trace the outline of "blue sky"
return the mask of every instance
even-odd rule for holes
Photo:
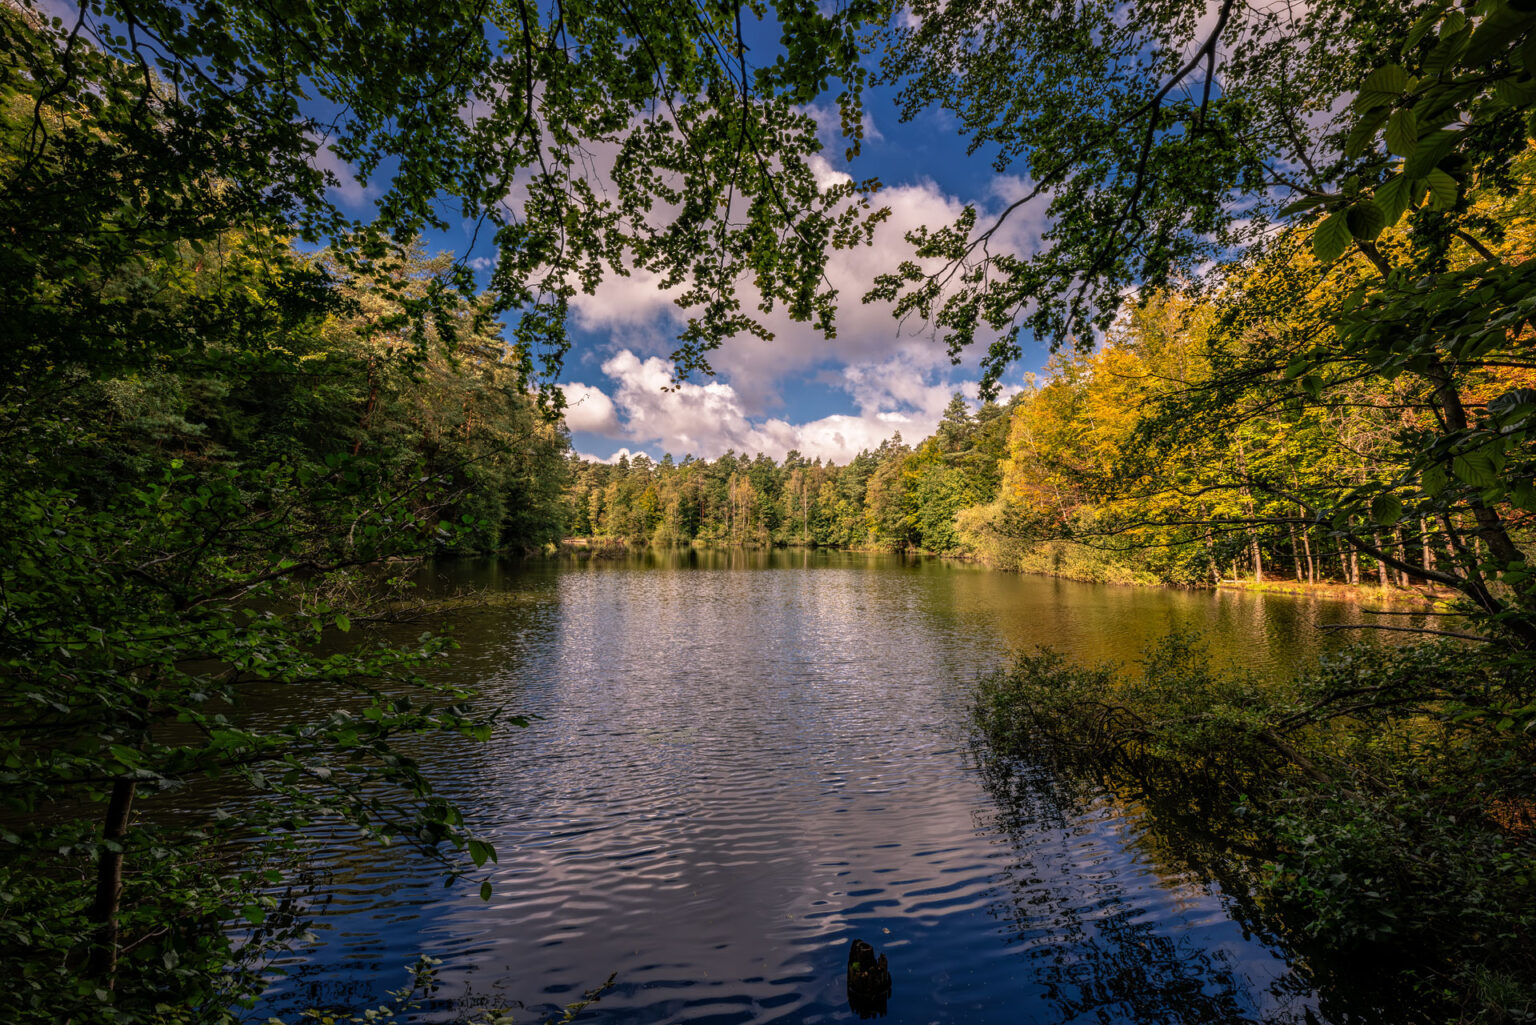
[[[1024,191],[1021,180],[994,172],[987,152],[969,158],[953,117],[937,109],[924,112],[909,124],[900,122],[890,89],[869,93],[863,153],[848,163],[832,103],[809,110],[823,126],[824,160],[817,170],[828,182],[840,175],[879,179],[885,184],[875,203],[891,207],[892,217],[877,230],[873,247],[834,253],[827,274],[840,291],[837,338],[828,340],[810,326],[771,316],[775,340],[733,339],[710,358],[717,374],[666,391],[679,319],[668,297],[644,276],[614,279],[575,303],[569,327],[573,345],[560,381],[568,401],[567,420],[578,453],[610,460],[623,452],[713,458],[729,449],[781,458],[790,450],[840,463],[898,431],[910,443],[930,434],[955,390],[975,399],[976,355],[957,368],[920,324],[899,325],[886,304],[864,306],[859,300],[877,273],[890,270],[910,251],[902,236],[913,227],[951,223],[966,203],[975,203],[983,214],[999,210]],[[1043,225],[1028,206],[1010,217],[1002,240],[1020,252],[1032,249]],[[487,243],[471,254],[466,230],[430,238],[429,245],[491,263]],[[1005,395],[1018,389],[1026,371],[1037,370],[1047,355],[1037,344],[1004,379]],[[335,197],[345,206],[361,213],[372,197],[335,164],[345,185]]]

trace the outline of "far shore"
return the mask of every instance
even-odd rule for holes
[[[1456,597],[1456,592],[1419,584],[1406,588],[1395,586],[1383,587],[1375,583],[1350,584],[1336,581],[1310,582],[1289,579],[1249,580],[1222,580],[1214,585],[1187,585],[1147,579],[1098,579],[1036,570],[1016,569],[994,565],[972,554],[944,554],[918,549],[896,550],[867,547],[842,548],[834,546],[795,543],[781,545],[739,544],[699,541],[673,546],[633,543],[623,537],[569,537],[561,539],[557,551],[615,555],[622,552],[674,548],[699,548],[752,550],[822,548],[839,551],[918,555],[978,565],[991,570],[1098,584],[1219,591],[1242,591],[1305,596],[1352,602],[1371,601],[1428,607],[1445,605]]]

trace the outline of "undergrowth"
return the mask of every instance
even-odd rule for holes
[[[1529,665],[1464,645],[1356,646],[1326,657],[1294,679],[1278,680],[1214,666],[1197,634],[1177,631],[1151,646],[1137,666],[1077,665],[1048,648],[1019,655],[1010,667],[982,681],[974,710],[982,739],[995,761],[1039,766],[1082,777],[1147,806],[1152,830],[1198,830],[1215,839],[1224,878],[1237,871],[1247,890],[1245,904],[1261,925],[1303,951],[1321,990],[1350,975],[1338,966],[1370,964],[1379,992],[1399,995],[1398,1020],[1499,1023],[1536,1020],[1536,696]]]

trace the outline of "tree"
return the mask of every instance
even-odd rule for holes
[[[1526,130],[1536,91],[1529,63],[1536,66],[1536,13],[1500,3],[1486,5],[1471,17],[1447,4],[1432,4],[1407,34],[1397,63],[1386,63],[1365,78],[1350,107],[1354,123],[1344,148],[1356,171],[1334,191],[1319,191],[1299,204],[1317,213],[1246,266],[1222,307],[1218,361],[1211,384],[1174,402],[1148,433],[1229,433],[1256,411],[1284,404],[1298,410],[1357,408],[1374,393],[1394,417],[1376,417],[1376,437],[1351,439],[1360,464],[1346,479],[1320,479],[1299,493],[1288,474],[1244,473],[1242,482],[1303,510],[1296,522],[1322,524],[1347,547],[1388,569],[1457,589],[1487,629],[1527,649],[1536,643],[1536,588],[1521,543],[1536,507],[1536,452],[1529,426],[1536,404],[1530,388],[1530,323],[1536,300],[1529,254],[1511,246],[1522,217],[1490,215],[1529,187],[1533,170]]]
[[[1088,345],[1111,321],[1128,289],[1159,290],[1264,238],[1288,199],[1321,191],[1347,173],[1334,153],[1343,133],[1330,105],[1385,59],[1427,2],[1404,4],[1390,0],[1329,0],[1300,7],[1221,3],[1213,13],[1205,0],[1146,0],[1129,4],[1090,2],[1067,11],[1041,0],[912,0],[882,33],[881,79],[898,88],[904,118],[936,104],[955,114],[976,152],[990,154],[994,168],[1031,184],[998,218],[983,224],[973,206],[954,224],[913,232],[917,258],[882,276],[867,297],[896,300],[898,313],[932,320],[954,356],[977,340],[978,330],[996,333],[983,358],[985,394],[1019,355],[1021,330],[1052,342]],[[1039,249],[1026,257],[996,244],[1005,221],[1027,210],[1051,222]]]
[[[856,32],[882,11],[876,0],[857,0],[830,13],[798,0],[745,10],[751,20],[771,13],[782,34],[780,52],[767,64],[750,64],[741,7],[699,9],[692,5],[490,6],[468,0],[292,5],[281,10],[239,3],[188,13],[174,3],[84,0],[71,22],[49,22],[28,2],[6,1],[1,32],[8,55],[0,90],[19,117],[10,134],[0,222],[7,234],[5,310],[19,336],[38,339],[8,370],[18,380],[103,334],[56,329],[122,313],[90,286],[169,244],[209,241],[222,228],[251,220],[330,245],[340,262],[354,270],[392,260],[390,247],[455,218],[475,224],[497,247],[487,314],[510,315],[522,370],[559,370],[567,303],[609,274],[649,273],[678,291],[688,320],[675,355],[680,373],[707,368],[706,354],[726,336],[766,334],[740,287],[749,281],[766,311],[782,304],[792,317],[832,328],[832,293],[822,276],[828,248],[867,239],[867,207],[852,184],[821,188],[807,160],[821,145],[804,105],[837,80],[844,124],[857,127],[864,79]],[[474,288],[466,253],[409,306],[422,321]],[[378,192],[367,218],[348,217],[333,199],[332,156],[348,163],[361,184]],[[611,156],[611,170],[589,175],[594,151]],[[87,354],[99,364],[108,354],[95,344]]]
[[[281,304],[283,278],[306,279],[314,271],[263,236],[224,240],[224,257],[193,270],[178,252],[145,275],[182,281],[212,303],[225,291],[226,329],[193,366],[94,380],[84,374],[43,377],[41,394],[6,396],[7,443],[0,453],[0,512],[9,523],[0,570],[0,776],[10,817],[0,842],[6,908],[0,935],[17,1020],[217,1020],[261,986],[259,957],[294,935],[271,884],[292,878],[285,856],[313,820],[341,821],[372,835],[410,840],[426,851],[469,850],[478,862],[490,853],[393,742],[402,734],[438,731],[488,737],[490,725],[456,688],[427,683],[417,669],[444,650],[444,641],[389,646],[364,631],[364,619],[382,614],[382,560],[429,550],[450,534],[438,515],[462,495],[449,474],[421,472],[420,461],[393,450],[349,452],[352,405],[337,398],[366,381],[366,366],[332,350],[319,315],[295,316]],[[323,688],[354,694],[349,711],[253,728],[242,714],[241,695],[260,687]],[[218,777],[236,781],[247,798],[209,823],[152,823],[135,816],[136,806],[171,788],[201,786]],[[239,917],[267,931],[242,944],[226,927]]]
[[[988,385],[1018,353],[1019,330],[1088,347],[1134,286],[1142,303],[1169,293],[1204,260],[1217,266],[1190,289],[1215,301],[1206,376],[1161,389],[1122,452],[1067,468],[1067,476],[1106,503],[1119,495],[1184,497],[1151,517],[1144,506],[1093,528],[1101,537],[1138,523],[1180,525],[1189,543],[1218,524],[1242,534],[1258,575],[1267,533],[1322,528],[1355,559],[1460,590],[1491,629],[1526,646],[1536,643],[1531,576],[1518,538],[1536,501],[1529,422],[1530,269],[1514,254],[1500,255],[1502,226],[1487,208],[1522,189],[1536,59],[1536,14],[1523,2],[1322,3],[1288,15],[1224,2],[1204,24],[1205,5],[1177,0],[1078,9],[1064,19],[1027,0],[981,0],[958,4],[912,4],[913,18],[887,32],[886,80],[900,84],[908,114],[934,101],[955,111],[978,147],[994,148],[997,167],[1025,174],[1033,191],[1001,215],[1011,217],[1033,196],[1048,202],[1053,223],[1044,249],[1025,259],[992,246],[999,225],[977,230],[974,209],[952,227],[914,234],[920,255],[937,259],[938,270],[909,263],[882,279],[870,295],[898,299],[898,311],[933,318],[956,354],[984,328],[999,332],[985,359]],[[1298,491],[1296,464],[1244,435],[1244,425],[1285,413],[1302,425],[1315,410],[1361,403],[1415,412],[1383,427],[1346,477],[1308,472],[1316,488]],[[1190,457],[1213,442],[1230,454],[1229,469],[1201,480]]]

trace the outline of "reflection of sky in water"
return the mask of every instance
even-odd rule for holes
[[[889,955],[894,979],[890,1021],[1167,1022],[1293,1020],[1307,1001],[1281,959],[1231,921],[1211,888],[1153,864],[1131,843],[1126,822],[1106,807],[998,806],[983,787],[966,742],[969,684],[1014,647],[1046,643],[1086,656],[1128,659],[1173,621],[1207,629],[1214,650],[1261,667],[1286,664],[1316,647],[1310,619],[1348,611],[1275,597],[1089,587],[889,556],[696,552],[567,566],[452,565],[454,583],[492,588],[500,600],[460,625],[455,670],[476,682],[488,702],[540,716],[527,730],[508,729],[487,745],[441,745],[423,751],[431,772],[500,851],[489,906],[466,883],[445,891],[431,870],[401,851],[337,849],[336,900],[320,926],[321,945],[296,957],[269,1010],[378,999],[419,951],[445,959],[444,984],[427,1014],[445,1019],[464,1006],[530,1004],[518,1019],[531,1020],[617,972],[616,989],[583,1016],[610,1022],[850,1021],[841,981],[848,941],[858,935]]]

